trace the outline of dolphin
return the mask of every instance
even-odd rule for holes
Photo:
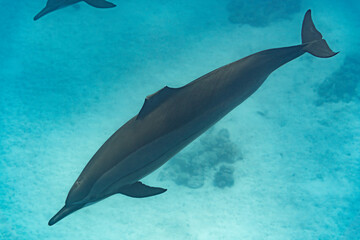
[[[322,58],[328,58],[338,54],[331,50],[319,31],[315,28],[311,16],[312,11],[308,10],[305,15],[302,28],[302,44],[288,47],[271,49],[259,52],[219,68],[199,78],[180,88],[171,88],[167,86],[151,95],[147,96],[140,112],[121,127],[104,143],[87,164],[71,188],[66,199],[64,207],[47,223],[52,225],[77,210],[118,193],[137,198],[148,197],[164,193],[166,189],[144,185],[140,180],[161,166],[181,150],[245,100],[257,90],[272,72],[284,64],[297,58],[306,53]]]
[[[79,2],[83,1],[92,6],[98,8],[112,8],[116,6],[116,5],[110,2],[108,2],[104,0],[48,0],[48,1],[44,9],[43,9],[34,17],[34,21],[38,20],[38,19],[47,14],[56,10],[72,5]]]

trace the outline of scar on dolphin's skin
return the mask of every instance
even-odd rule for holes
[[[256,53],[217,69],[199,78],[180,88],[165,87],[146,98],[144,104],[139,113],[117,130],[100,148],[90,160],[70,190],[63,208],[47,224],[52,225],[73,212],[84,207],[118,193],[137,198],[149,197],[163,193],[166,189],[148,186],[140,182],[140,180],[161,166],[181,150],[254,93],[274,70],[308,52],[313,55],[322,58],[327,58],[336,55],[329,47],[319,31],[315,27],[311,18],[310,9],[305,15],[302,28],[302,44],[294,46],[267,50]]]
[[[116,5],[110,2],[108,2],[104,0],[48,0],[46,5],[44,9],[43,9],[34,17],[34,21],[35,21],[44,16],[56,10],[72,5],[76,3],[81,2],[83,1],[92,6],[96,8],[112,8],[116,6]]]

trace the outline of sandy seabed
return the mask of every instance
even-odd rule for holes
[[[335,1],[303,1],[299,12],[263,27],[233,24],[228,21],[226,2],[213,0],[209,1],[153,2],[141,0],[134,2],[116,2],[117,8],[103,11],[89,7],[82,3],[77,7],[67,7],[33,23],[32,18],[45,2],[8,2],[3,8],[1,34],[0,87],[0,239],[205,239],[302,239],[342,239],[351,240],[360,239],[360,137],[359,92],[349,101],[325,102],[320,105],[315,104],[320,97],[317,90],[322,83],[341,70],[348,56],[358,56],[359,22],[359,4],[351,1],[342,4]],[[308,54],[275,71],[257,92],[217,124],[216,129],[226,128],[230,132],[232,141],[241,149],[243,158],[234,163],[234,186],[222,189],[218,188],[207,178],[203,187],[196,189],[180,186],[169,180],[159,180],[160,169],[143,180],[146,184],[168,188],[166,193],[152,198],[134,199],[117,195],[79,211],[50,228],[46,223],[63,205],[69,189],[89,159],[110,135],[140,110],[145,97],[165,86],[179,87],[216,68],[260,50],[299,44],[302,16],[308,8],[312,9],[315,24],[335,51],[340,50],[340,55],[330,59],[317,59]],[[191,146],[183,151],[192,151]]]

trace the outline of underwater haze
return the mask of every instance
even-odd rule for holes
[[[341,1],[281,0],[237,0],[127,1],[113,0],[117,7],[109,9],[96,9],[83,2],[58,10],[34,22],[33,18],[46,4],[46,0],[26,1],[2,1],[0,12],[0,139],[0,240],[75,239],[79,240],[114,239],[235,240],[239,239],[308,240],[360,240],[360,2],[355,0]],[[179,87],[219,67],[261,50],[300,44],[301,23],[306,10],[311,8],[314,22],[333,50],[341,52],[333,58],[322,59],[306,54],[275,71],[257,92],[159,169],[142,180],[145,184],[169,189],[166,193],[153,197],[137,199],[118,194],[71,214],[52,227],[48,227],[48,221],[63,205],[70,188],[91,157],[108,138],[128,120],[139,112],[146,96],[166,86]]]

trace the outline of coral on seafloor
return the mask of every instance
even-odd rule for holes
[[[289,18],[292,14],[300,11],[301,7],[301,1],[297,0],[277,0],[267,1],[257,0],[253,1],[237,0],[230,0],[227,6],[227,9],[229,17],[228,18],[231,23],[238,24],[248,24],[255,27],[262,27],[266,26],[275,21]]]
[[[317,90],[318,98],[315,104],[317,105],[321,105],[325,103],[348,102],[355,100],[360,100],[360,67],[359,69],[360,62],[358,56],[355,55],[346,57],[344,62],[340,68],[322,82]]]
[[[172,159],[168,163],[161,172],[159,176],[160,180],[164,181],[169,179],[175,182],[176,184],[186,186],[190,188],[199,188],[203,186],[207,178],[214,177],[213,182],[214,186],[222,188],[227,186],[231,187],[234,183],[233,175],[234,169],[231,165],[240,159],[243,159],[241,153],[235,144],[231,140],[229,131],[224,128],[218,131],[212,129],[187,149],[177,155]],[[219,169],[217,173],[214,176],[214,172]],[[217,167],[222,164],[220,168]],[[227,164],[225,167],[224,163]]]
[[[218,171],[216,173],[213,181],[213,185],[220,188],[230,187],[234,185],[234,180],[233,175],[234,169],[232,166],[222,165]]]

